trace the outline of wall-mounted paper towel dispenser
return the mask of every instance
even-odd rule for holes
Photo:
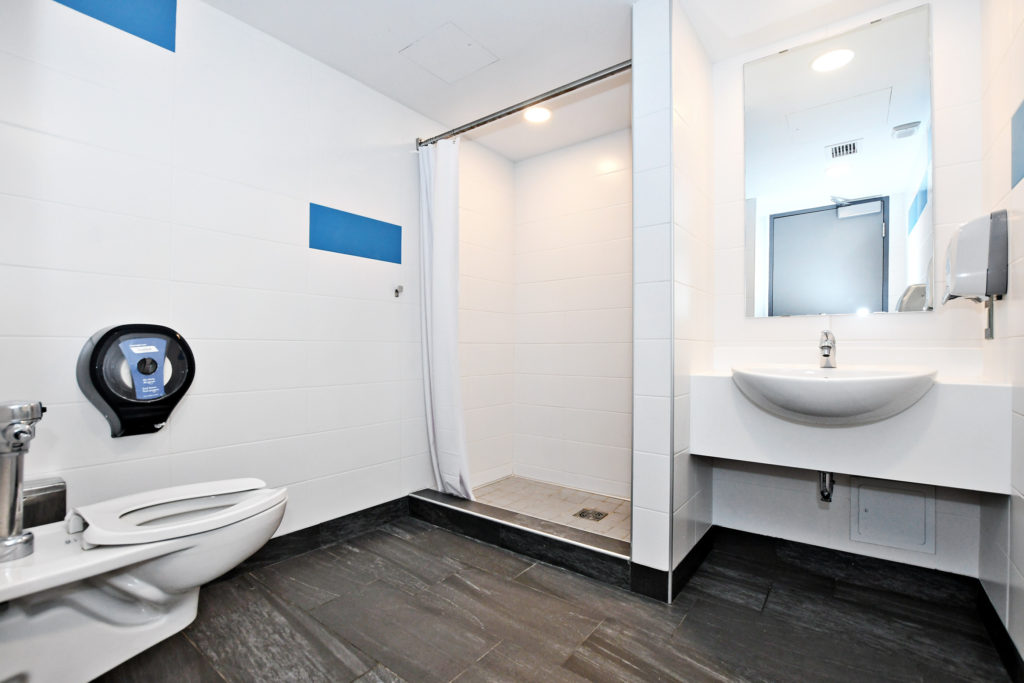
[[[948,246],[945,271],[946,287],[943,303],[955,298],[962,297],[982,300],[988,297],[999,297],[1007,293],[1008,261],[1008,217],[1006,209],[971,220],[959,227],[952,237]]]
[[[1008,214],[1004,209],[962,224],[953,235],[948,246],[945,269],[945,289],[943,304],[955,298],[965,298],[977,301],[984,301],[988,311],[988,326],[985,331],[985,339],[993,339],[994,301],[1007,293],[1008,281]]]

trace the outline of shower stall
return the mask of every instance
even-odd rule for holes
[[[472,496],[480,504],[628,543],[631,535],[630,507],[632,418],[632,151],[630,121],[630,74],[627,64],[613,74],[543,103],[552,115],[545,123],[532,123],[519,114],[504,116],[461,136],[458,160],[458,360],[466,452]]]

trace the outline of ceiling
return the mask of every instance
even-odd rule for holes
[[[438,122],[438,130],[421,130],[421,137],[429,137],[631,58],[631,0],[287,0],[206,0],[210,4],[349,75],[381,93]],[[628,127],[628,87],[624,99],[606,118],[596,106],[590,116],[607,121],[591,121],[590,128],[601,133]],[[518,146],[507,144],[494,150],[513,158]],[[510,136],[508,131],[495,137],[496,144]],[[627,118],[621,117],[622,102],[627,107]]]
[[[891,3],[890,0],[679,0],[682,6],[713,63],[763,46],[772,44]]]
[[[423,130],[420,137],[429,137],[630,58],[632,0],[287,0],[205,0],[209,4],[277,38],[439,123],[437,130]],[[713,62],[805,31],[886,3],[875,0],[680,0]],[[517,117],[482,128],[469,136],[514,161],[629,126],[630,93],[628,73],[602,86],[592,86],[549,103],[555,115],[543,126],[527,124]]]

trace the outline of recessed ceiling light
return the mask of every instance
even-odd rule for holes
[[[848,64],[854,58],[854,51],[847,49],[836,49],[825,53],[816,58],[811,64],[811,68],[818,72],[827,72],[839,69]]]
[[[545,107],[539,106],[533,106],[523,110],[524,118],[531,123],[539,123],[547,121],[551,118],[551,111]]]

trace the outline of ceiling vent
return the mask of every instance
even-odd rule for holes
[[[860,139],[832,145],[826,148],[826,156],[832,160],[848,157],[858,154],[861,140]]]

